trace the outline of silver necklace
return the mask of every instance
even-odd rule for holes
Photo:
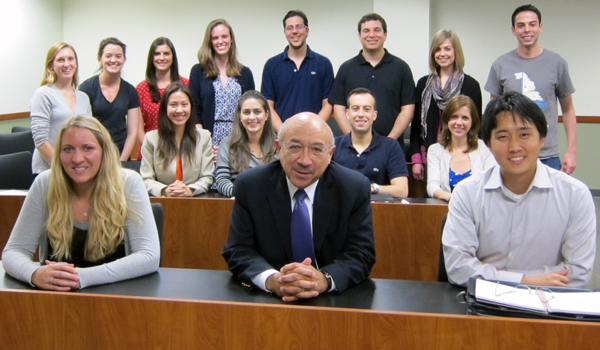
[[[76,196],[75,195],[76,201],[81,210],[83,214],[83,216],[87,218],[88,214],[89,213],[85,211],[79,201],[78,197]],[[89,206],[88,209],[89,211]]]

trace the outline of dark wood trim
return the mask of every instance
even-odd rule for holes
[[[0,121],[5,120],[19,119],[23,118],[27,118],[30,116],[29,112],[20,112],[18,113],[17,113],[0,114]],[[600,123],[600,116],[577,116],[577,122],[580,123]],[[562,116],[559,116],[559,122],[562,123],[563,121]]]
[[[577,119],[577,123],[581,124],[586,123],[600,123],[600,116],[577,116],[576,119]],[[561,123],[564,121],[563,120],[562,116],[559,116],[559,123]]]
[[[29,118],[30,114],[29,112],[20,112],[18,113],[0,114],[0,121],[7,120],[20,119],[25,118]]]

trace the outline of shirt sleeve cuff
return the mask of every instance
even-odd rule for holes
[[[523,273],[514,272],[510,271],[498,271],[498,280],[507,282],[520,283],[524,275]]]
[[[253,284],[264,291],[269,292],[270,294],[270,292],[266,287],[266,280],[272,275],[278,272],[277,270],[273,269],[269,269],[259,274],[252,278],[252,280]]]
[[[422,158],[420,154],[416,153],[411,156],[411,162],[414,164],[423,164]]]

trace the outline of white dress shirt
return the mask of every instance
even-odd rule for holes
[[[458,184],[449,205],[449,212],[442,239],[446,267],[450,282],[465,286],[470,276],[480,276],[486,279],[520,283],[524,274],[534,276],[568,269],[569,287],[586,287],[591,279],[596,247],[596,219],[595,208],[591,194],[587,186],[575,178],[550,168],[538,161],[536,173],[528,190],[522,195],[515,195],[503,186],[499,165],[482,173],[476,174]]]
[[[313,215],[313,207],[315,192],[319,181],[317,180],[312,184],[303,189],[307,195],[305,198],[305,203],[307,207],[309,215],[311,226],[311,236],[313,231],[312,227]],[[260,288],[265,291],[269,292],[266,287],[266,280],[272,275],[280,271],[274,269],[269,269],[259,274],[252,278],[253,283]],[[291,200],[291,209],[293,213],[296,200],[294,196],[298,188],[292,184],[290,180],[286,176],[286,179]],[[328,291],[335,290],[335,283],[332,279],[332,288]],[[315,261],[315,266],[316,264],[318,270],[318,263],[319,262]]]

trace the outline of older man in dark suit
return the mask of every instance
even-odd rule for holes
[[[368,179],[361,174],[331,162],[331,157],[335,149],[332,132],[325,122],[314,113],[301,113],[286,120],[279,132],[276,145],[280,160],[242,173],[235,182],[235,203],[231,217],[229,235],[223,253],[232,273],[247,287],[255,286],[278,295],[285,301],[315,297],[326,292],[340,292],[367,279],[375,260],[374,243],[370,202],[370,184]]]

